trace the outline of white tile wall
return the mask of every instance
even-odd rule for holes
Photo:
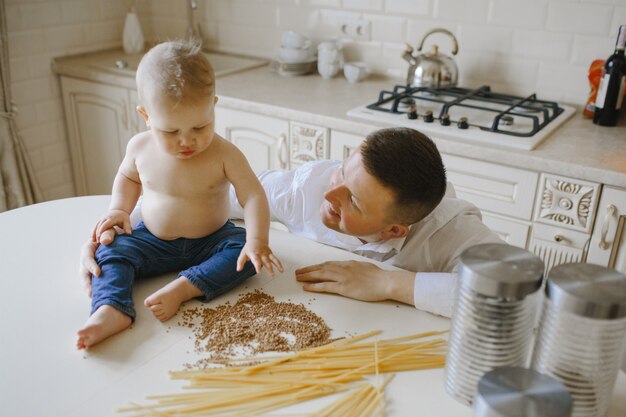
[[[431,28],[442,27],[452,31],[458,38],[460,50],[456,58],[459,67],[461,84],[471,86],[490,84],[494,90],[523,94],[537,93],[540,98],[552,99],[581,105],[587,97],[587,70],[592,60],[609,56],[613,48],[618,26],[626,23],[626,0],[297,0],[200,0],[196,20],[201,24],[206,43],[213,48],[271,58],[277,55],[281,31],[290,29],[300,31],[316,41],[340,36],[339,22],[345,17],[371,20],[371,40],[367,42],[346,42],[345,51],[348,60],[365,60],[375,71],[397,76],[400,83],[408,64],[400,58],[405,42],[415,46]],[[43,187],[46,200],[73,195],[71,167],[57,81],[50,73],[50,59],[55,56],[120,46],[124,16],[132,0],[5,0],[13,93],[20,111],[17,121]],[[146,38],[156,40],[183,36],[187,25],[186,0],[135,0]],[[426,43],[437,43],[444,54],[450,52],[450,41],[441,34],[434,34]]]
[[[565,101],[580,105],[585,102],[588,90],[586,73],[592,60],[610,56],[619,25],[626,23],[626,0],[339,0],[204,0],[207,12],[210,8],[216,12],[204,16],[203,24],[207,28],[215,28],[207,40],[214,47],[235,52],[253,53],[269,58],[274,57],[278,50],[281,31],[287,29],[298,30],[317,41],[340,36],[340,21],[346,18],[371,20],[371,40],[367,42],[349,42],[346,47],[347,59],[364,59],[375,71],[404,77],[408,64],[399,58],[406,42],[415,46],[430,29],[442,27],[452,31],[459,41],[460,50],[456,58],[459,65],[460,80],[470,85],[490,84],[504,91],[525,94],[536,92],[541,98]],[[434,34],[425,44],[437,43],[443,53],[450,53],[451,42],[442,34]],[[153,0],[152,19],[161,18],[169,12],[155,5],[166,0]],[[277,10],[277,20],[272,27],[273,10]],[[255,47],[251,48],[250,33],[254,33]],[[255,22],[250,15],[263,17]]]
[[[124,16],[130,5],[130,0],[5,0],[13,99],[19,111],[15,122],[24,141],[45,199],[50,200],[74,195],[71,165],[65,129],[62,102],[57,78],[51,72],[51,58],[58,56],[113,47],[121,44],[121,35]],[[138,10],[147,10],[148,0],[137,0]]]

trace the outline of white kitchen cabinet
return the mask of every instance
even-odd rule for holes
[[[602,193],[598,206],[598,211],[595,223],[586,261],[592,263],[603,265],[617,270],[626,274],[626,190],[605,186]]]
[[[61,84],[76,191],[78,195],[110,194],[114,177],[125,152],[126,144],[135,131],[131,117],[130,102],[134,99],[129,89],[67,77],[61,77]]]
[[[254,172],[258,173],[264,170],[273,169],[289,169],[289,152],[288,145],[289,122],[285,120],[243,111],[224,108],[218,105],[215,110],[216,120],[216,132],[237,146],[244,153]]]
[[[349,156],[352,151],[358,147],[360,143],[364,140],[364,136],[334,130],[331,132],[330,155],[330,159],[337,160],[342,160]]]

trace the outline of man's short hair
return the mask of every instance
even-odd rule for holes
[[[394,223],[412,224],[424,218],[440,203],[446,191],[446,173],[440,154],[432,140],[417,130],[406,128],[387,128],[375,131],[368,135],[360,148],[363,163],[367,172],[378,180],[392,191],[395,197],[395,205],[388,210],[387,221]]]

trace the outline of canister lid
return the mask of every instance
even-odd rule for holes
[[[539,257],[524,249],[501,243],[487,243],[473,246],[465,250],[460,257],[459,273],[462,285],[469,285],[474,291],[487,296],[515,298],[521,298],[539,289],[543,278],[544,264]]]
[[[559,309],[571,312],[580,316],[596,319],[616,319],[626,317],[626,275],[614,270],[600,265],[583,263],[573,263],[556,266],[550,270],[545,290],[547,298]]]
[[[566,417],[571,415],[572,404],[571,395],[562,383],[551,377],[540,373],[534,370],[518,367],[499,367],[485,374],[479,381],[474,402],[475,417]]]

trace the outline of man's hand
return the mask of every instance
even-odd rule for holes
[[[250,260],[255,267],[256,273],[260,273],[263,267],[266,267],[270,276],[274,277],[274,265],[282,273],[284,269],[281,262],[272,252],[266,242],[254,239],[252,240],[248,240],[241,251],[237,261],[237,271],[241,271],[248,260]]]
[[[394,300],[413,305],[413,289],[415,273],[406,271],[386,271],[369,262],[357,261],[330,261],[324,263],[301,268],[296,271],[296,280],[305,283],[303,289],[307,291],[339,294],[346,297],[364,301],[373,301]]]

